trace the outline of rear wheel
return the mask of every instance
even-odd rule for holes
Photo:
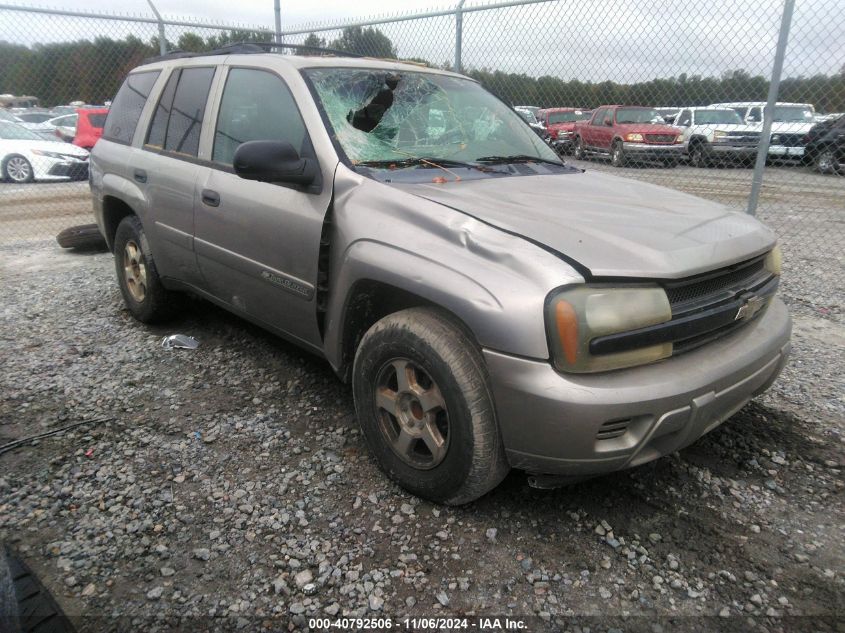
[[[34,180],[34,172],[31,164],[25,157],[18,155],[11,155],[3,163],[3,176],[8,180],[17,183],[26,183]]]
[[[164,288],[160,278],[142,225],[137,216],[128,215],[118,225],[114,241],[114,252],[116,272],[123,299],[127,307],[137,320],[147,323],[161,321],[171,317],[177,305],[178,297]]]
[[[485,365],[477,346],[463,330],[440,312],[425,308],[413,308],[392,314],[380,320],[366,333],[356,353],[353,370],[353,388],[356,411],[365,438],[380,467],[389,477],[414,494],[439,503],[462,504],[480,497],[498,484],[509,470],[497,424]]]
[[[620,168],[626,166],[626,157],[624,151],[623,145],[621,141],[615,141],[612,146],[611,151],[611,164],[615,167]]]

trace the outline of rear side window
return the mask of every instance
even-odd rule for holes
[[[163,92],[148,133],[147,144],[154,147],[176,153],[197,157],[203,119],[211,84],[215,70],[212,66],[211,67],[185,68],[172,74]]]
[[[104,138],[126,144],[130,144],[145,103],[161,71],[147,71],[129,75],[119,90],[113,102],[105,124]]]
[[[278,76],[267,71],[241,68],[236,68],[229,71],[221,102],[215,134],[212,160],[231,165],[235,151],[241,143],[254,140],[266,140],[287,141],[302,155],[306,136],[305,127],[290,91]]]

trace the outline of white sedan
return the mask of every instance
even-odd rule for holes
[[[88,151],[71,144],[45,140],[32,131],[12,122],[0,121],[0,175],[5,180],[20,183],[29,182],[33,180],[79,180],[86,179],[88,174]]]

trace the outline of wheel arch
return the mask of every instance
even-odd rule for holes
[[[409,308],[424,307],[436,310],[464,332],[479,349],[480,345],[473,331],[464,320],[452,310],[429,298],[387,282],[373,278],[360,278],[350,287],[344,302],[341,319],[338,324],[340,331],[337,338],[331,360],[339,377],[345,382],[349,381],[356,351],[365,333],[377,322],[386,316]]]
[[[131,206],[121,199],[112,195],[103,196],[102,207],[103,227],[105,239],[109,250],[113,251],[114,240],[117,229],[121,221],[126,217],[130,215],[138,215]]]

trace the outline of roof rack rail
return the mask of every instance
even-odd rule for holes
[[[241,54],[251,54],[271,52],[278,52],[282,49],[288,49],[297,52],[313,52],[333,56],[358,58],[363,56],[358,54],[340,50],[315,46],[266,42],[241,41],[229,44],[220,48],[208,51],[198,52],[192,52],[176,49],[164,55],[148,58],[143,63],[150,63],[157,61],[207,56]]]

